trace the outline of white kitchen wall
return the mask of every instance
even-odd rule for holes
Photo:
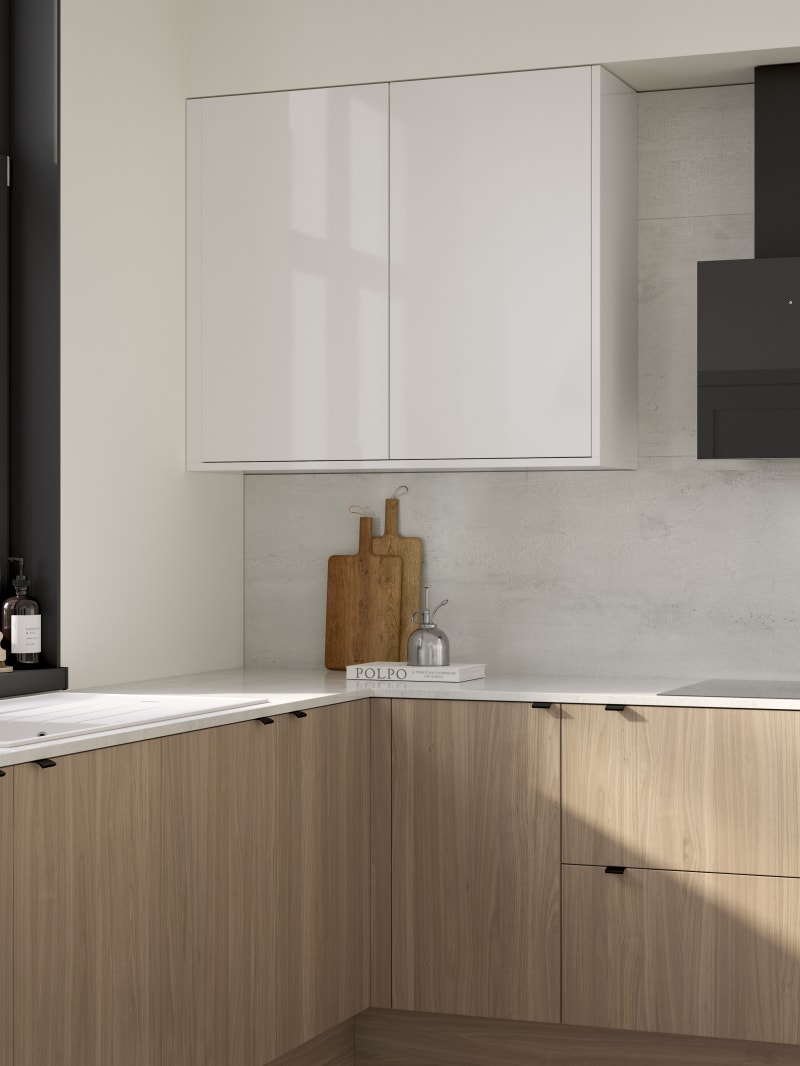
[[[196,95],[578,63],[632,61],[686,55],[685,69],[714,71],[713,54],[796,47],[800,37],[800,6],[793,0],[676,0],[668,5],[638,0],[276,0],[61,0],[62,288],[62,654],[74,687],[236,665],[242,658],[242,476],[184,473],[184,97]],[[571,549],[591,578],[583,602],[610,583],[593,569],[612,552],[613,485],[643,486],[671,516],[666,528],[676,530],[677,499],[692,500],[691,478],[710,478],[719,492],[732,476],[737,490],[718,505],[722,535],[734,537],[767,567],[778,537],[775,589],[745,570],[741,609],[720,593],[720,580],[692,595],[734,613],[713,628],[753,634],[778,655],[792,644],[793,539],[780,539],[780,530],[793,531],[793,464],[747,464],[717,472],[686,459],[694,420],[676,331],[688,329],[691,303],[681,312],[665,294],[687,289],[680,258],[672,253],[673,273],[650,301],[672,309],[642,359],[642,469],[638,474],[426,476],[416,479],[403,511],[405,530],[425,536],[430,578],[455,600],[448,620],[460,658],[485,648],[497,667],[507,638],[528,653],[546,630],[566,627],[572,650],[600,612],[572,622],[582,572],[568,566]],[[375,477],[250,479],[248,486],[248,659],[255,661],[320,662],[324,619],[324,559],[354,546],[348,502],[377,503],[394,486]],[[596,493],[596,559],[578,548],[587,530],[569,531],[567,519],[582,517],[583,492]],[[616,602],[627,603],[625,587],[647,597],[655,581],[640,582],[629,559]],[[656,230],[667,240],[670,216],[653,222],[649,254],[666,269]],[[555,574],[565,583],[564,594],[524,598],[525,582],[558,590]],[[510,610],[494,636],[504,596],[503,579],[514,585]],[[723,221],[706,220],[715,240],[725,244]],[[696,564],[704,571],[725,556],[715,550]],[[755,544],[763,520],[771,538],[762,552]],[[656,362],[658,345],[671,348],[662,364]],[[690,553],[674,551],[682,573]],[[635,557],[643,567],[652,560],[642,548]],[[699,489],[704,507],[716,496]],[[553,530],[546,537],[548,499]]]
[[[382,502],[401,479],[411,490],[401,502],[401,532],[424,538],[425,576],[436,598],[451,598],[439,616],[457,661],[487,661],[490,671],[670,676],[692,678],[716,676],[800,676],[800,461],[698,461],[695,457],[695,264],[698,259],[752,256],[752,85],[641,94],[640,105],[640,469],[633,472],[559,472],[387,475],[246,476],[246,661],[251,664],[321,665],[324,645],[326,561],[330,554],[357,550],[357,519],[348,513],[349,504],[367,505],[382,517]]]
[[[323,85],[580,64],[627,62],[665,57],[689,57],[679,64],[687,73],[718,68],[709,56],[800,45],[800,6],[793,0],[670,0],[470,0],[193,0],[191,5],[189,51],[189,95],[199,96]],[[691,59],[706,56],[700,65]]]
[[[61,485],[62,543],[61,570],[62,662],[69,667],[71,686],[77,687],[242,665],[242,477],[185,473],[184,182],[184,125],[188,6],[184,0],[63,0],[61,12],[62,312],[61,336],[62,454]]]

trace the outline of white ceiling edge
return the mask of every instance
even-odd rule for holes
[[[800,46],[732,53],[712,54],[602,63],[604,67],[638,92],[746,83],[754,81],[754,70],[755,66],[800,62]]]

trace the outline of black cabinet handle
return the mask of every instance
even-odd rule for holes
[[[622,866],[605,866],[605,874],[623,875],[626,868]]]
[[[51,759],[46,758],[38,760],[34,760],[35,763],[42,768],[50,768],[56,766],[56,762]]]
[[[622,704],[606,704],[605,707],[606,711],[612,711],[621,712],[625,710],[626,705]]]
[[[306,712],[302,711],[294,711],[290,713],[297,718],[303,718],[307,717],[307,716]]]
[[[6,772],[4,770],[0,769],[0,777],[2,777],[6,776]]]
[[[536,708],[547,709],[551,708],[552,703],[548,702],[533,702],[531,705],[532,708]]]
[[[257,719],[261,724],[268,725],[274,723],[274,719],[270,717],[261,717]]]

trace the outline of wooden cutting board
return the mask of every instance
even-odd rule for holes
[[[399,657],[402,562],[398,556],[373,554],[372,518],[360,517],[359,552],[355,555],[338,555],[329,557],[328,568],[325,654],[326,669],[345,669],[347,665],[376,661],[397,661]]]
[[[405,660],[407,655],[407,642],[416,625],[411,618],[412,613],[420,609],[422,573],[422,539],[414,537],[403,537],[399,535],[399,500],[393,497],[385,500],[385,528],[384,535],[373,539],[372,550],[377,555],[399,557],[402,561],[402,581],[400,611],[399,660]]]

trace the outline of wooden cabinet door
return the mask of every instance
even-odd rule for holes
[[[369,700],[362,700],[309,711],[301,718],[289,713],[276,720],[281,753],[277,768],[279,848],[277,858],[279,924],[277,928],[277,1051],[280,1055],[369,1007],[370,992],[370,735]]]
[[[260,464],[379,460],[388,458],[388,86],[376,84],[233,96],[188,102],[187,272],[187,316],[189,463]]]
[[[603,867],[566,865],[563,872],[564,976],[563,1022],[572,1024],[800,1044],[800,883],[799,879],[628,869],[622,875],[605,872]]]
[[[788,876],[800,877],[800,715],[793,711],[671,707],[628,707],[623,711],[608,711],[602,706],[564,706],[563,733],[563,858],[564,862]]]
[[[13,942],[14,919],[13,904],[13,872],[14,868],[13,845],[13,769],[0,770],[0,959],[2,963],[0,967],[0,1063],[13,1063],[13,1007],[14,1003]]]
[[[393,702],[393,901],[393,1008],[553,1022],[560,1012],[559,815],[559,709],[532,708],[531,704],[406,700]]]
[[[582,67],[402,82],[391,85],[391,448],[392,459],[490,459],[533,457],[589,457],[592,447],[592,70]]]
[[[58,759],[46,770],[32,763],[15,767],[14,942],[15,1066],[150,1066],[161,1062],[160,930],[161,886],[161,747],[157,741],[100,750]]]
[[[275,960],[277,915],[275,880],[278,743],[275,726],[257,720],[172,736],[163,741],[165,774],[163,815],[165,862],[163,934],[166,990],[164,1062],[174,1066],[260,1066],[276,1056]]]

